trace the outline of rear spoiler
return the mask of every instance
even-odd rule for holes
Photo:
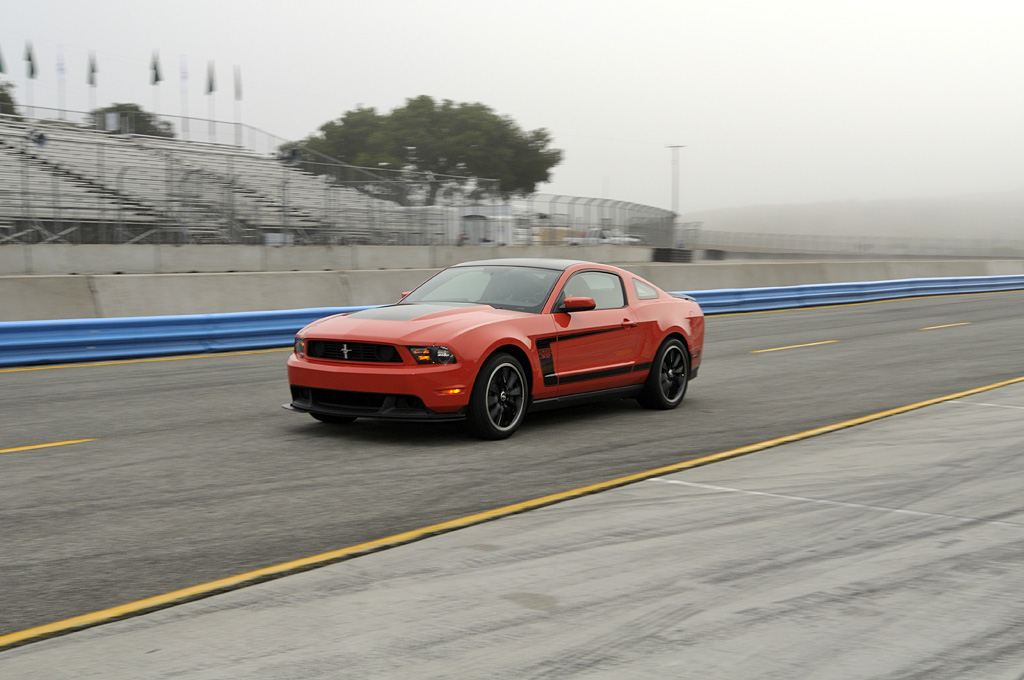
[[[670,292],[669,295],[675,298],[687,300],[692,302],[696,302],[695,298],[689,295],[681,293]]]

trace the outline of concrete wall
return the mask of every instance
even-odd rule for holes
[[[632,246],[467,246],[332,246],[288,247],[209,245],[75,245],[59,244],[31,245],[14,244],[0,246],[0,276],[24,275],[147,274],[295,271],[316,271],[441,268],[466,260],[530,256],[566,258],[614,262],[648,262],[652,260],[652,249]]]
[[[928,261],[917,260],[793,262],[753,263],[721,263],[669,264],[661,263],[625,264],[621,266],[651,281],[666,290],[675,291],[762,287],[918,278],[1003,275],[1024,274],[1024,260],[983,260],[975,259]]]
[[[96,274],[49,276],[0,276],[0,321],[190,314],[378,304],[390,303],[434,274],[439,267],[399,269],[361,269],[324,271],[161,274]],[[686,291],[953,276],[1024,275],[1024,260],[947,260],[934,262],[914,261],[881,261],[713,264],[625,263],[621,265],[669,291]],[[462,248],[463,252],[471,259],[476,248]],[[497,255],[496,248],[481,248],[490,255]],[[502,254],[509,254],[513,249],[501,249]]]

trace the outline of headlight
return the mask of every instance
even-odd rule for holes
[[[306,341],[302,338],[296,337],[294,343],[294,351],[297,356],[301,357],[305,356],[306,348]]]
[[[431,346],[427,347],[410,347],[409,349],[418,364],[452,364],[457,362],[454,354],[449,348],[442,346]]]

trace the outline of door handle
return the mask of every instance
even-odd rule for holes
[[[627,318],[622,320],[622,326],[627,329],[631,328],[635,328],[639,323],[635,321]]]

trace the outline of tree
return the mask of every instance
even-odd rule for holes
[[[13,91],[15,86],[11,83],[4,82],[0,82],[0,115],[17,116],[17,110],[15,101],[13,97]]]
[[[550,170],[562,160],[562,151],[549,148],[551,137],[544,128],[525,133],[510,117],[497,115],[491,108],[479,103],[455,103],[447,99],[438,104],[431,97],[425,95],[407,100],[405,105],[383,115],[372,108],[359,107],[320,127],[320,132],[302,141],[303,146],[350,164],[370,168],[387,168],[404,171],[406,177],[415,176],[424,184],[422,203],[434,205],[439,195],[453,186],[463,187],[474,183],[479,190],[481,179],[498,180],[502,196],[533,194],[538,184],[550,181]]]
[[[169,122],[161,120],[154,114],[144,111],[139,105],[130,103],[115,103],[110,106],[94,110],[90,114],[91,121],[99,128],[105,128],[105,118],[107,113],[119,113],[119,131],[132,134],[171,138],[175,137],[173,127]]]

